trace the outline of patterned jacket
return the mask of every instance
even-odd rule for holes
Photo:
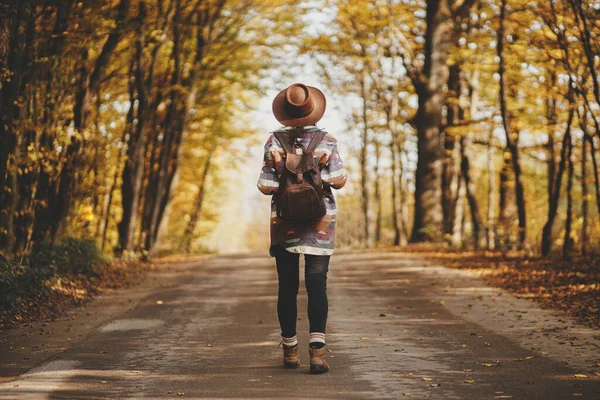
[[[303,221],[285,220],[277,217],[275,199],[271,198],[271,215],[270,226],[271,244],[269,252],[271,256],[275,255],[274,246],[280,246],[291,252],[318,255],[330,255],[334,252],[335,225],[337,210],[335,198],[330,188],[339,189],[345,185],[347,178],[347,174],[337,149],[337,141],[333,136],[326,134],[323,139],[316,147],[314,153],[317,160],[327,153],[328,161],[320,172],[324,185],[324,200],[326,205],[327,213],[324,217],[311,221]],[[279,177],[285,166],[285,151],[275,136],[271,134],[264,146],[264,159],[257,186],[260,191],[266,195],[273,195],[279,188]],[[308,145],[315,132],[321,130],[313,125],[299,128],[284,127],[275,132],[282,132],[298,135],[298,140],[304,147]]]

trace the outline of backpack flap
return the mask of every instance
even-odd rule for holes
[[[301,166],[302,164],[303,159],[303,155],[296,154],[292,152],[291,152],[286,155],[286,158],[285,165],[288,170],[294,174],[298,172],[298,170],[302,170]]]

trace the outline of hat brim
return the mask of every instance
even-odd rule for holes
[[[298,117],[293,117],[287,113],[284,106],[285,100],[285,89],[278,94],[273,101],[272,107],[275,118],[283,125],[296,127],[303,126],[313,125],[323,117],[326,107],[326,99],[324,93],[315,87],[307,86],[314,103],[314,107],[312,112],[305,116],[297,118]]]

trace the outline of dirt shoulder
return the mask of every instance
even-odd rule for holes
[[[410,246],[402,249],[385,249],[385,251],[396,251],[405,253],[407,257],[423,258],[449,268],[465,271],[480,277],[489,285],[507,290],[517,297],[532,300],[545,309],[560,310],[575,318],[586,326],[600,330],[600,259],[586,258],[577,258],[567,261],[560,259],[536,257],[529,257],[517,252],[465,251],[435,248],[430,246]]]

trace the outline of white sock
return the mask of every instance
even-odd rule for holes
[[[292,347],[296,346],[298,344],[297,335],[294,336],[290,338],[288,338],[281,336],[282,340],[282,342],[285,346]]]
[[[309,336],[309,345],[312,343],[322,343],[324,346],[325,344],[325,335],[324,333],[316,332],[311,332]]]

